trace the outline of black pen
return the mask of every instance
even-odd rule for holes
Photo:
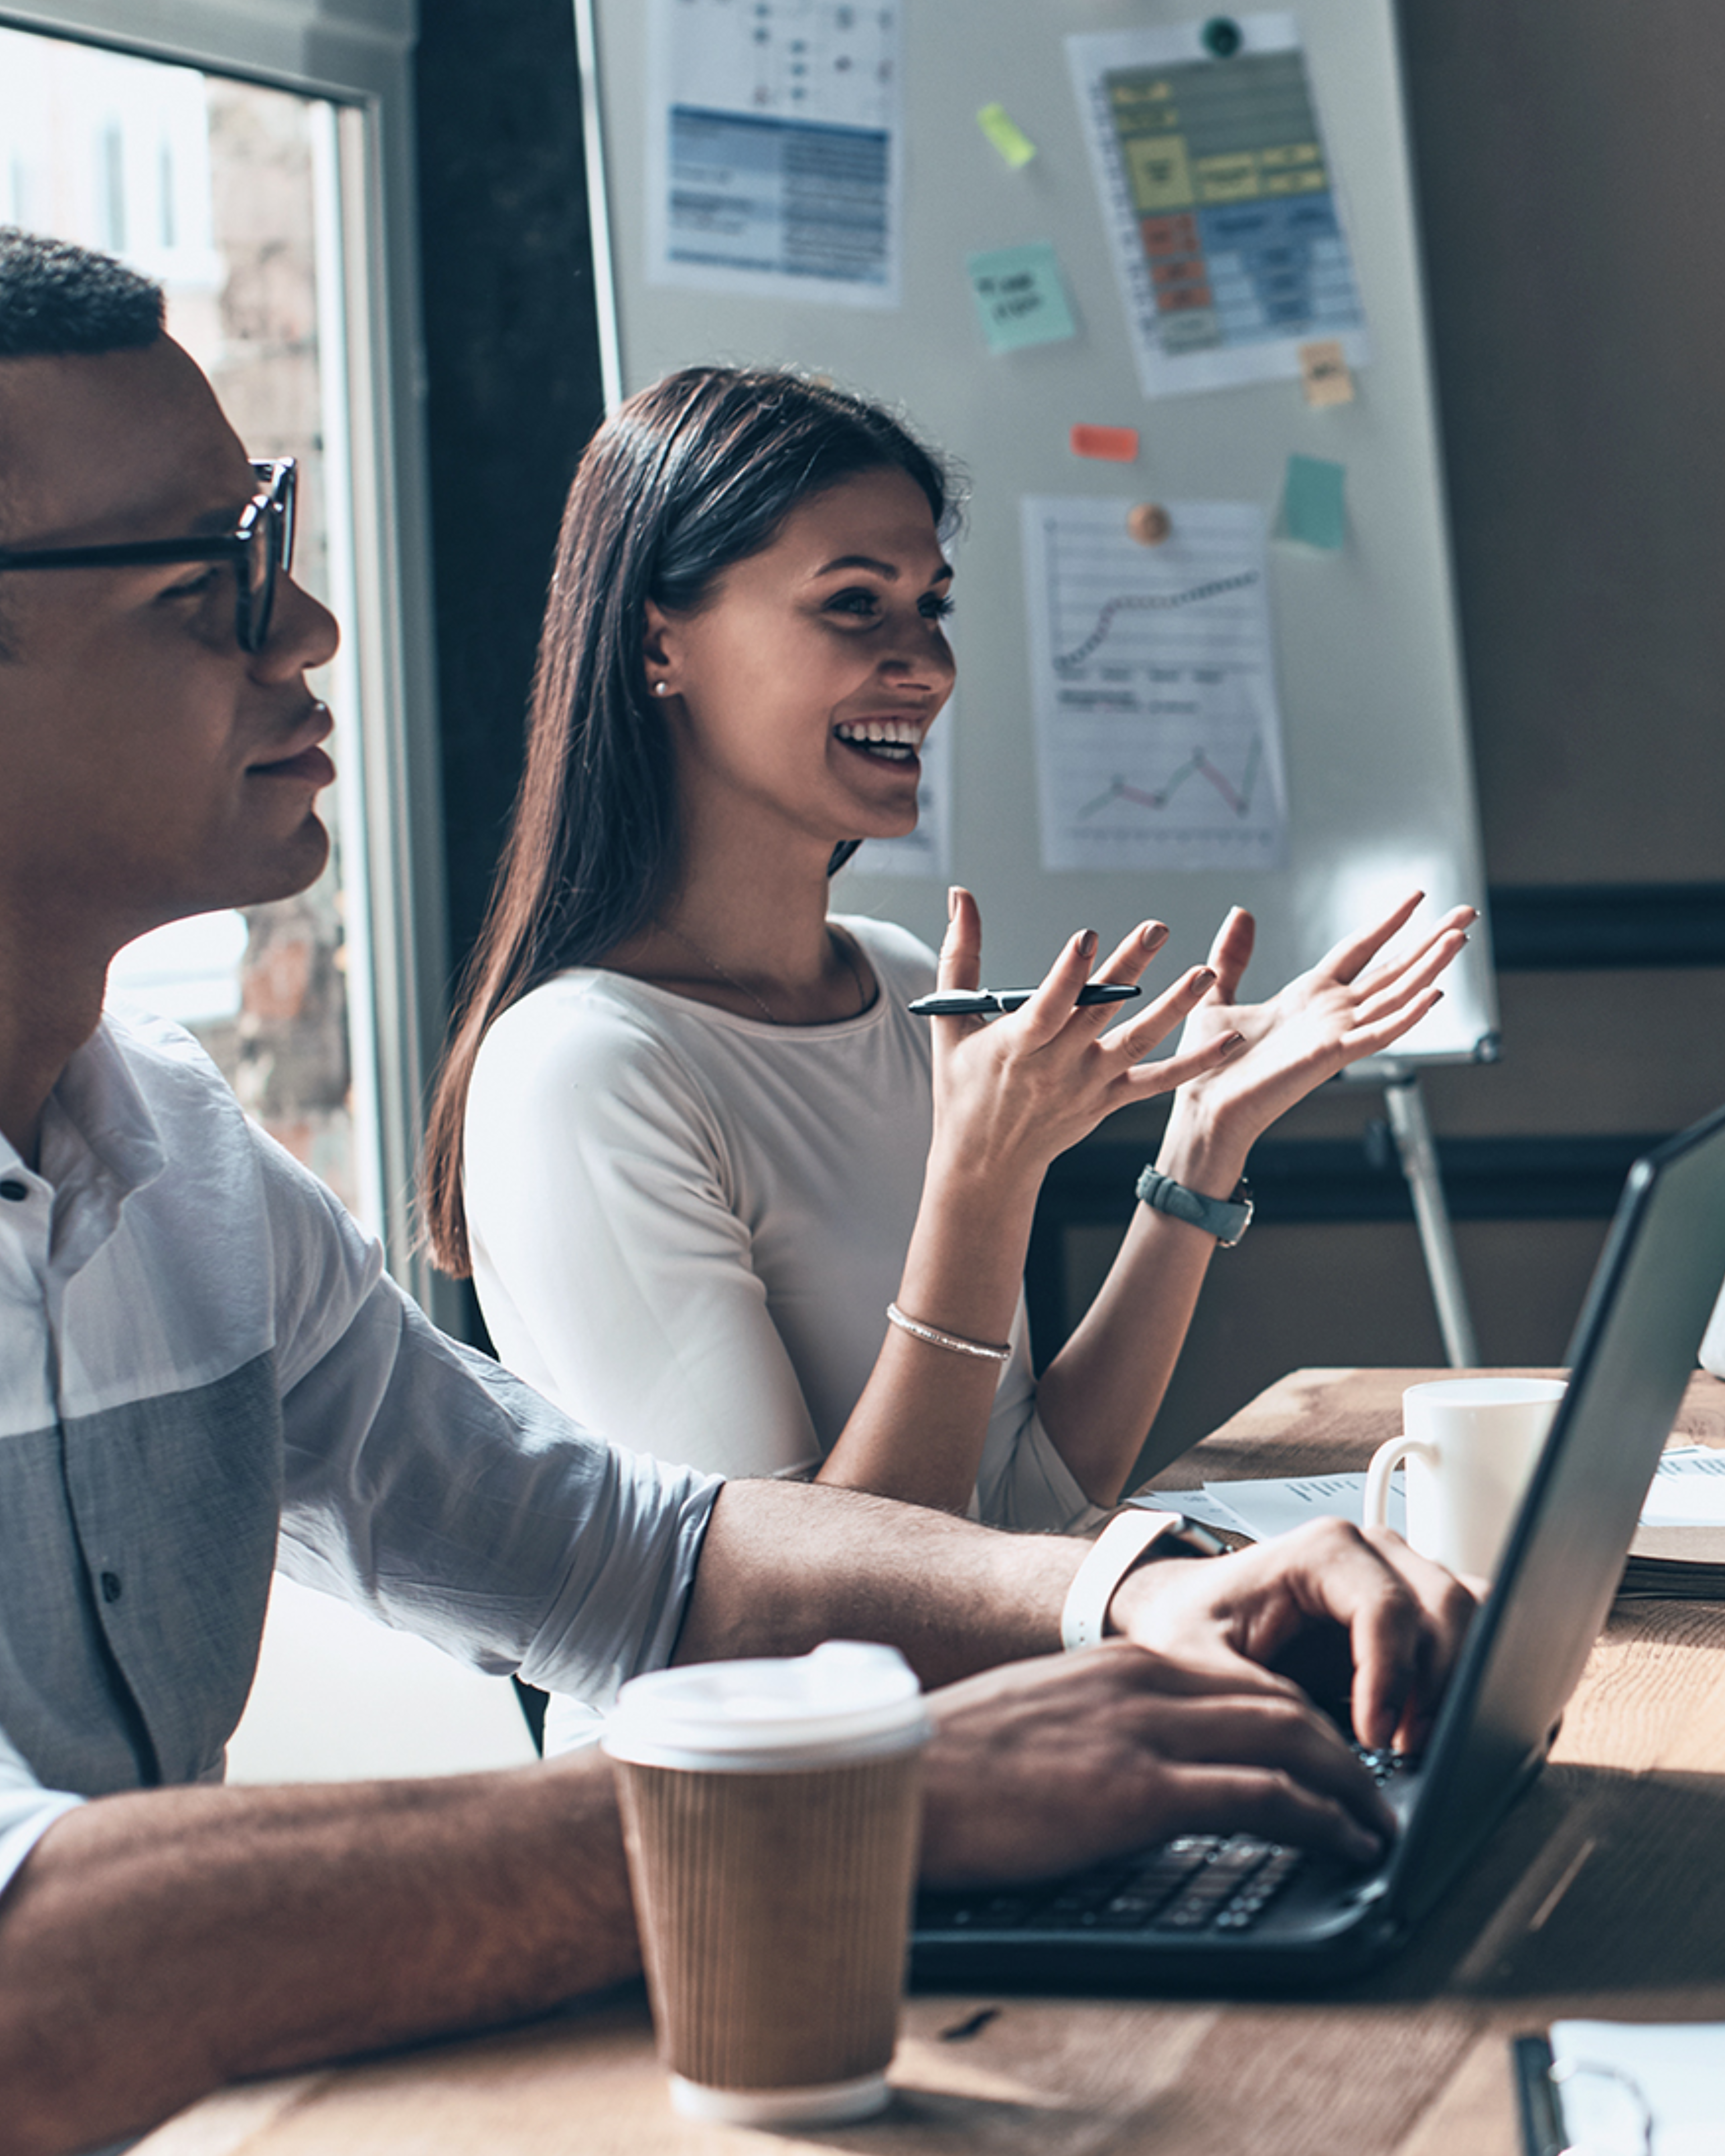
[[[982,1015],[1016,1011],[1028,1003],[1037,991],[1033,988],[1016,988],[998,991],[984,990],[933,993],[914,1000],[906,1006],[911,1014],[929,1017]],[[1090,981],[1081,990],[1076,999],[1078,1006],[1122,1002],[1137,997],[1142,991],[1137,985],[1103,981]]]

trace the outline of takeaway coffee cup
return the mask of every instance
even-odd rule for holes
[[[689,2116],[751,2125],[828,2125],[870,2116],[887,2102],[886,2072],[896,2039],[919,1822],[919,1754],[929,1728],[915,1675],[894,1649],[833,1641],[798,1659],[735,1661],[656,1672],[624,1685],[603,1743],[615,1764],[633,1889],[658,2038],[675,2108]]]
[[[1363,1515],[1368,1527],[1386,1524],[1391,1475],[1398,1464],[1406,1460],[1407,1540],[1414,1548],[1455,1572],[1491,1578],[1564,1387],[1559,1379],[1486,1377],[1431,1381],[1404,1392],[1404,1434],[1379,1447],[1369,1464]]]

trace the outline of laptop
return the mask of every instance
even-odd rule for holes
[[[1415,1762],[1366,1754],[1403,1829],[1379,1868],[1367,1873],[1246,1836],[1192,1834],[1089,1871],[1012,1888],[922,1896],[913,1926],[911,1979],[935,1988],[1028,1986],[1093,1990],[1268,1989],[1352,1974],[1397,1950],[1543,1767],[1563,1710],[1609,1609],[1653,1471],[1676,1415],[1725,1268],[1725,1108],[1638,1160],[1632,1168],[1568,1350],[1570,1379],[1512,1530],[1495,1586],[1476,1619],[1425,1753]]]

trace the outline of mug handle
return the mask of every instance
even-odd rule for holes
[[[1404,1458],[1418,1454],[1435,1466],[1437,1457],[1436,1448],[1427,1442],[1403,1434],[1380,1445],[1372,1457],[1368,1471],[1363,1507],[1363,1524],[1368,1527],[1386,1528],[1388,1525],[1388,1510],[1393,1471]]]

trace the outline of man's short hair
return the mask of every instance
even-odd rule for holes
[[[0,361],[102,353],[151,346],[164,332],[165,308],[162,287],[109,255],[68,242],[0,224]],[[0,590],[0,663],[14,657]],[[8,505],[3,459],[0,456],[0,534]]]
[[[164,331],[164,302],[161,286],[108,255],[64,241],[0,224],[0,359],[97,354],[151,346]]]

